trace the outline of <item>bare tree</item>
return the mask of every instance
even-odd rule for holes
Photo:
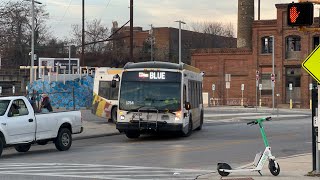
[[[86,28],[85,35],[86,43],[93,43],[91,44],[86,46],[85,48],[87,52],[96,54],[99,53],[103,53],[103,50],[104,52],[106,46],[105,43],[101,42],[96,42],[102,40],[107,39],[110,33],[108,27],[104,26],[101,22],[101,20],[95,19],[92,21],[90,21],[86,23]],[[80,26],[81,25],[75,24],[77,25],[72,25],[72,37],[71,41],[76,44],[81,44],[82,30]]]
[[[27,65],[30,60],[29,54],[30,50],[31,42],[31,17],[30,2],[21,1],[15,2],[10,1],[3,5],[0,9],[0,47],[2,54],[4,58],[3,65],[22,65]],[[35,45],[36,51],[39,44],[42,43],[44,44],[48,36],[49,36],[48,29],[45,25],[45,22],[49,15],[45,10],[45,6],[36,6],[35,11]]]
[[[196,32],[209,34],[221,36],[230,37],[235,37],[233,24],[229,23],[225,24],[220,22],[195,22],[191,23],[191,28]]]

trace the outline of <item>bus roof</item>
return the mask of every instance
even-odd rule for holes
[[[179,64],[167,62],[153,61],[150,61],[146,62],[141,62],[137,63],[129,62],[124,66],[125,71],[127,69],[137,69],[142,68],[140,69],[149,68],[154,68],[169,69],[186,70],[192,71],[198,73],[200,73],[200,71],[199,69],[189,65],[183,63]]]
[[[97,68],[96,71],[97,74],[112,74],[110,75],[121,74],[123,72],[123,68],[117,68],[103,67],[99,67],[101,68]]]

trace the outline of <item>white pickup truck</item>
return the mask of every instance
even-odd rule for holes
[[[81,113],[80,111],[59,112],[45,113],[35,113],[30,103],[26,97],[20,96],[14,96],[10,97],[1,97],[0,100],[0,157],[4,147],[13,146],[19,152],[27,152],[30,148],[32,144],[36,143],[42,145],[46,145],[49,141],[53,141],[57,149],[61,151],[64,151],[69,149],[72,143],[72,134],[77,134],[83,132]]]

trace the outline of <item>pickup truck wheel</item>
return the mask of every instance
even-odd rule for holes
[[[24,144],[20,145],[15,145],[14,148],[15,148],[17,152],[28,152],[30,150],[31,144]]]
[[[72,142],[72,138],[70,130],[66,128],[63,128],[59,130],[58,135],[55,141],[55,145],[58,150],[60,151],[64,151],[68,150],[71,146]]]
[[[4,147],[3,142],[2,138],[1,137],[0,140],[0,156],[1,156],[3,149],[3,145]]]

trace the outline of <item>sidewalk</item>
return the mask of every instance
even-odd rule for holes
[[[221,178],[221,176],[216,172],[212,174],[205,175],[198,177],[198,179],[209,180],[216,180],[220,179],[225,180],[265,180],[274,179],[283,180],[287,180],[314,179],[320,179],[319,177],[313,177],[305,176],[312,168],[312,163],[311,154],[303,154],[301,155],[292,156],[284,158],[277,158],[277,162],[279,163],[281,171],[279,176],[275,177],[269,171],[267,162],[264,167],[264,168],[261,172],[263,176],[260,176],[257,172],[237,173],[231,173],[229,176]],[[91,114],[90,110],[81,110],[82,114],[84,131],[80,134],[73,135],[74,140],[77,140],[90,138],[117,135],[121,133],[115,128],[115,124],[108,122],[105,118],[101,118]],[[219,109],[236,109],[238,108],[223,107],[219,107]],[[310,110],[305,110],[306,114],[311,114]],[[207,107],[206,110],[210,109],[215,107]],[[264,108],[270,112],[270,109]],[[248,109],[247,107],[242,109]]]
[[[278,112],[286,113],[290,112],[293,113],[302,113],[311,114],[311,110],[309,109],[301,109],[295,108],[291,109],[283,108],[277,108],[261,107],[252,107],[234,106],[212,106],[208,107],[205,107],[205,112],[216,111],[234,111],[245,112],[249,112],[268,113],[274,113],[274,114]]]
[[[210,175],[209,174],[207,175],[201,176],[197,179],[216,180],[220,179],[223,180],[253,180],[251,179],[258,180],[267,180],[271,179],[284,180],[299,180],[303,179],[310,180],[320,179],[318,175],[318,177],[314,177],[306,176],[307,173],[311,171],[312,167],[312,155],[310,154],[301,154],[303,155],[289,156],[291,157],[281,158],[277,158],[277,162],[279,163],[280,167],[280,172],[279,176],[274,176],[270,173],[267,162],[264,166],[263,170],[261,172],[263,176],[260,176],[257,172],[235,173],[230,173],[229,176],[225,177],[221,177],[217,172]]]

